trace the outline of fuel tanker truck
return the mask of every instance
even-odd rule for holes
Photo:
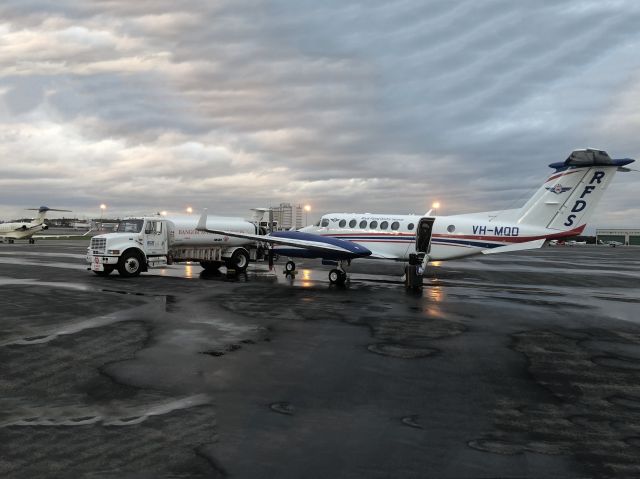
[[[214,270],[223,265],[239,272],[245,271],[250,261],[261,259],[261,252],[255,241],[208,233],[195,230],[199,218],[195,215],[159,216],[129,217],[120,222],[115,232],[93,236],[87,252],[87,261],[90,265],[88,269],[101,276],[107,276],[116,269],[122,277],[133,277],[151,268],[160,268],[177,262],[198,261],[205,270]],[[259,226],[260,216],[254,216],[255,222],[236,217],[208,216],[206,228],[244,233],[263,234]],[[253,210],[259,212],[264,210]]]

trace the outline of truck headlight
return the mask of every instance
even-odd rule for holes
[[[107,254],[118,255],[120,254],[120,250],[107,250]]]

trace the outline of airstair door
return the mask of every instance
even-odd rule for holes
[[[416,253],[421,254],[419,253],[427,254],[430,252],[430,248],[432,235],[433,225],[436,218],[429,217],[425,217],[420,219],[418,225],[416,235]]]

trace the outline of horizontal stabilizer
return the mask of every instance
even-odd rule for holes
[[[50,208],[46,206],[42,206],[38,208],[26,208],[26,210],[32,210],[37,211],[40,213],[44,213],[48,211],[65,212],[70,212],[73,210]]]
[[[505,246],[489,249],[482,250],[482,254],[493,254],[509,252],[527,250],[533,249],[537,249],[543,246],[545,238],[537,240],[512,244]]]
[[[633,162],[635,160],[629,158],[619,159],[612,159],[605,151],[593,149],[584,149],[580,150],[574,150],[564,162],[552,163],[549,166],[558,170],[563,170],[570,167],[577,167],[612,166],[623,167]]]

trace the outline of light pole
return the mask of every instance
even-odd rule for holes
[[[101,215],[100,218],[102,221],[104,211],[105,211],[107,207],[106,204],[102,203],[104,204],[100,204]]]
[[[101,205],[100,203],[100,208],[101,212],[100,217],[100,228],[98,229],[102,230],[103,228],[102,223],[104,211],[105,211],[107,207],[106,204],[102,203]]]
[[[304,207],[305,213],[305,226],[308,226],[308,213],[311,209],[311,206],[308,204],[307,203]]]
[[[434,210],[434,216],[438,215],[437,214],[437,210],[440,206],[440,204],[437,200],[436,202],[433,202],[432,207]]]

